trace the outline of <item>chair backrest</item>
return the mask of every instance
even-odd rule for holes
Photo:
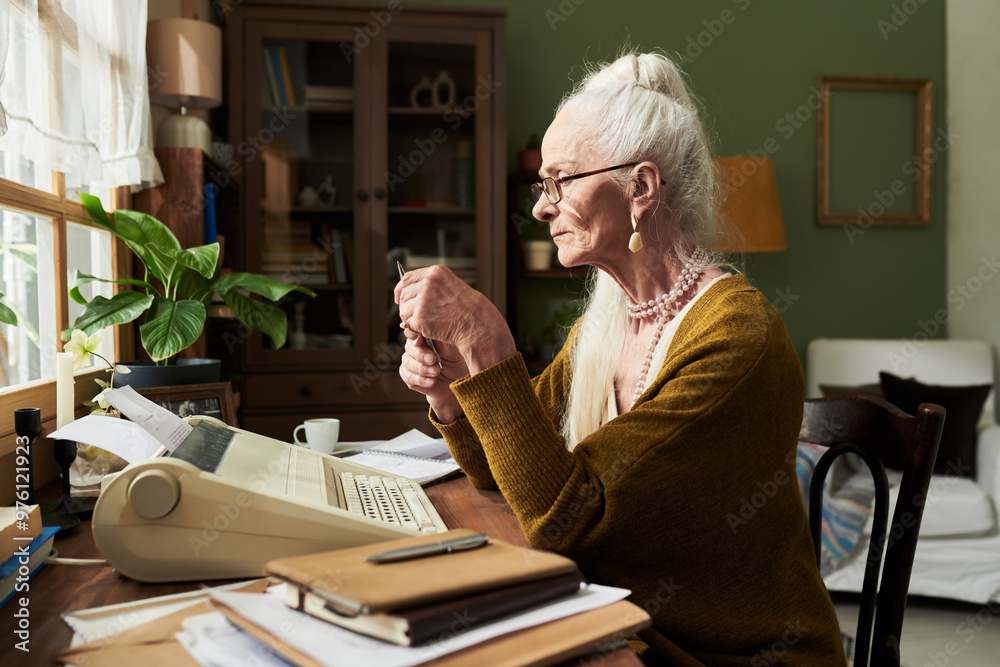
[[[810,485],[809,520],[816,556],[819,563],[822,525],[822,500],[825,477],[833,461],[844,453],[853,452],[865,460],[875,480],[876,495],[873,527],[866,560],[856,641],[855,665],[900,665],[899,642],[913,560],[926,496],[945,418],[945,410],[938,405],[926,403],[920,405],[915,416],[908,415],[887,402],[870,397],[852,396],[840,398],[806,400],[799,440],[830,447],[817,462]],[[885,460],[904,461],[898,498],[891,526],[887,531],[888,485],[884,464]],[[884,563],[880,582],[878,572],[884,553]]]

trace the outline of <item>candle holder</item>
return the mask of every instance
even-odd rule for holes
[[[40,408],[21,408],[15,410],[15,430],[19,439],[16,446],[25,448],[26,454],[26,465],[25,463],[27,482],[27,504],[35,504],[34,485],[33,456],[32,444],[37,438],[41,431]]]
[[[69,454],[67,447],[63,446],[61,453],[58,444],[55,451],[57,460],[64,469],[64,497],[54,501],[39,502],[44,526],[57,526],[62,529],[68,529],[80,523],[79,510],[84,508],[73,506],[69,493],[68,465],[71,465],[76,453],[75,443],[70,443],[72,447],[72,455],[64,466],[63,462]],[[18,447],[25,447],[25,464],[27,480],[27,504],[36,504],[34,469],[34,449],[35,441],[41,433],[41,417],[39,408],[15,408],[15,430],[19,438]],[[93,506],[88,510],[92,512]]]
[[[75,498],[71,496],[71,488],[69,470],[77,454],[77,442],[63,439],[55,439],[53,447],[54,456],[62,471],[62,494],[61,498],[45,501],[40,504],[43,517],[65,515],[79,523],[80,518],[89,518],[92,514],[97,498]]]

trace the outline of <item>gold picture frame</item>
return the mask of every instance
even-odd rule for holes
[[[235,403],[231,384],[227,382],[143,388],[136,388],[137,392],[180,417],[203,415],[219,419],[231,426],[238,427]]]
[[[930,220],[930,192],[932,156],[931,135],[931,119],[932,87],[930,79],[823,75],[819,77],[819,107],[817,111],[817,223],[821,225],[858,225],[864,228],[872,225],[901,226],[926,226]],[[859,202],[854,211],[831,211],[831,144],[830,140],[832,101],[832,93],[839,89],[858,91],[887,92],[909,92],[915,94],[915,119],[916,131],[911,159],[903,163],[903,173],[916,172],[910,179],[914,184],[914,211],[890,212],[875,198],[871,201]],[[892,182],[888,193],[900,194],[906,184],[900,177]],[[907,165],[914,167],[908,172]]]

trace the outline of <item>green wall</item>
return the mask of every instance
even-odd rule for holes
[[[931,225],[921,228],[871,228],[851,241],[843,228],[821,228],[815,224],[816,118],[807,105],[819,74],[930,78],[934,86],[932,123],[935,134],[945,123],[945,73],[944,6],[942,0],[842,0],[838,2],[731,0],[637,2],[633,0],[514,0],[507,3],[507,69],[508,149],[510,164],[531,133],[545,130],[559,99],[579,77],[583,61],[610,59],[626,41],[640,48],[686,53],[691,61],[685,65],[696,95],[702,100],[718,154],[736,155],[771,146],[781,199],[788,247],[784,252],[748,256],[745,271],[757,287],[778,305],[797,350],[802,354],[808,341],[817,337],[911,337],[945,305],[945,231],[947,152],[942,152],[932,166]],[[845,114],[848,132],[863,149],[866,141],[881,139],[879,129],[864,121],[865,114]],[[498,7],[496,0],[433,1],[422,4]],[[886,175],[885,189],[895,177],[909,182],[900,162],[899,174]],[[796,128],[785,117],[798,111],[805,120]],[[838,172],[838,182],[851,187],[851,175]]]

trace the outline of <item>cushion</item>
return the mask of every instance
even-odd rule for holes
[[[919,539],[984,535],[992,533],[996,525],[996,520],[991,499],[974,480],[952,475],[932,477],[919,531]],[[889,490],[889,520],[892,520],[898,495],[901,473],[888,470]],[[869,516],[863,531],[866,536],[871,536],[873,519]],[[865,469],[857,475],[870,477],[870,473]]]
[[[871,396],[882,399],[886,399],[881,384],[877,383],[851,386],[820,384],[820,389],[824,398],[835,398],[858,395],[867,396]]]
[[[927,385],[913,379],[903,379],[886,372],[880,372],[881,384],[887,400],[909,414],[915,414],[920,403],[928,402],[940,405],[947,411],[942,437],[933,473],[942,474],[949,473],[972,478],[976,477],[976,456],[977,426],[986,399],[993,385],[953,386]]]

